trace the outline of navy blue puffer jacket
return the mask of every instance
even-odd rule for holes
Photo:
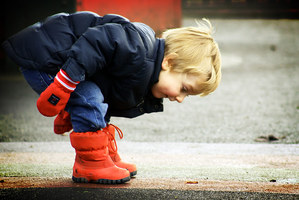
[[[56,74],[60,68],[64,69],[73,80],[77,81],[92,80],[100,87],[105,98],[105,102],[109,105],[107,116],[135,117],[145,113],[158,112],[163,110],[162,99],[158,99],[152,96],[151,89],[152,85],[158,81],[158,79],[164,54],[164,40],[156,38],[153,30],[145,24],[139,23],[134,23],[123,17],[118,15],[105,15],[103,17],[91,12],[79,12],[71,14],[61,13],[49,17],[44,21],[40,22],[28,27],[5,41],[3,46],[8,56],[20,66],[27,68],[35,69],[47,72],[52,74]]]

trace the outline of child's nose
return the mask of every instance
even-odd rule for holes
[[[178,103],[182,103],[184,99],[186,96],[187,95],[180,95],[175,98],[175,99]]]

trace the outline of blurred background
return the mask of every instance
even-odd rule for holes
[[[195,97],[187,98],[184,103],[178,104],[164,100],[165,112],[146,115],[133,119],[115,118],[111,121],[125,132],[125,140],[132,141],[161,142],[238,143],[299,143],[299,60],[298,56],[299,42],[299,4],[297,0],[125,0],[43,0],[32,0],[22,1],[6,1],[3,10],[0,14],[0,35],[1,43],[10,36],[26,27],[51,15],[59,12],[92,11],[102,15],[110,13],[123,15],[132,21],[144,22],[153,28],[158,36],[166,29],[175,27],[195,25],[195,19],[209,18],[215,28],[215,38],[219,44],[223,60],[223,78],[220,86],[214,93],[205,98]],[[46,118],[39,114],[35,106],[38,96],[34,93],[21,76],[17,66],[7,58],[1,48],[0,55],[0,142],[19,141],[66,141],[68,137],[56,136],[53,132],[53,118]]]

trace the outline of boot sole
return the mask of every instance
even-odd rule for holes
[[[132,171],[134,172],[130,172],[130,177],[132,177],[136,175],[137,175],[137,171]]]
[[[128,177],[121,179],[117,180],[101,179],[89,181],[87,179],[83,178],[77,178],[73,176],[72,175],[72,180],[77,183],[92,183],[107,184],[121,184],[126,182],[130,180],[130,177]]]

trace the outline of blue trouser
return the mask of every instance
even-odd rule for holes
[[[106,127],[105,115],[108,108],[108,104],[104,103],[104,98],[99,87],[95,83],[88,81],[83,81],[78,84],[74,92],[72,92],[69,100],[65,110],[70,113],[72,125],[75,132],[93,132],[105,127]],[[36,70],[31,69],[27,69],[21,68],[21,71],[26,80],[33,90],[39,94],[40,94],[54,81],[55,75],[48,74],[44,72]]]

